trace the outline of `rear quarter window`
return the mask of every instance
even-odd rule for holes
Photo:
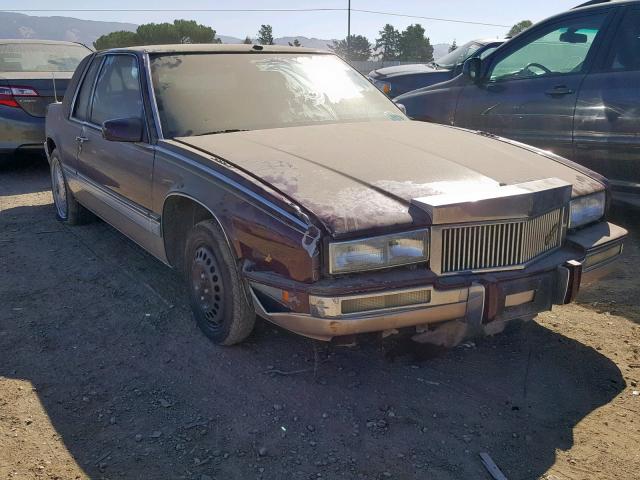
[[[83,80],[79,90],[73,110],[72,116],[77,119],[84,121],[88,120],[89,107],[93,85],[102,61],[102,57],[95,57],[93,60]]]

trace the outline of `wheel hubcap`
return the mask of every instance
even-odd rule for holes
[[[193,292],[196,301],[208,322],[215,327],[219,327],[222,321],[224,308],[223,299],[224,290],[219,265],[215,257],[210,249],[206,247],[199,247],[195,252],[191,270],[191,276]]]
[[[54,160],[53,166],[52,183],[52,188],[55,207],[60,218],[66,219],[67,215],[67,197],[66,186],[60,164],[58,160]]]

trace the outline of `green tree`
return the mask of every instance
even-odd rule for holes
[[[429,62],[433,60],[433,47],[430,42],[429,38],[425,37],[425,29],[420,24],[410,25],[402,32],[400,40],[400,51],[399,60],[410,61]]]
[[[297,38],[292,42],[288,42],[289,46],[296,47],[302,47],[302,45]]]
[[[366,37],[359,35],[352,35],[346,39],[334,42],[329,47],[332,51],[347,61],[359,61],[368,60],[371,56],[371,50],[372,46]]]
[[[177,34],[180,39],[180,43],[221,43],[220,39],[216,37],[216,31],[210,27],[198,24],[198,23],[192,20],[175,20],[173,24]]]
[[[101,36],[94,43],[94,47],[98,50],[110,48],[125,47],[136,45],[149,45],[183,43],[221,43],[220,39],[216,37],[216,31],[210,27],[198,24],[194,21],[188,20],[174,20],[174,23],[165,23],[157,24],[153,23],[140,25],[135,32],[120,31]]]
[[[263,24],[259,30],[257,40],[262,45],[274,45],[273,31],[272,26]]]
[[[115,31],[100,37],[92,44],[96,50],[103,50],[113,48],[119,48],[132,46],[138,44],[137,32],[125,31]]]
[[[456,50],[458,48],[455,38],[450,46],[448,50],[449,54],[450,53]]]
[[[524,31],[533,25],[531,21],[529,20],[523,20],[516,24],[511,28],[507,34],[507,37],[511,37],[515,36]]]
[[[376,39],[375,48],[377,51],[381,52],[381,60],[393,60],[397,58],[399,54],[401,33],[390,24],[386,24],[379,33],[380,37]]]
[[[253,39],[251,37],[247,36],[246,37],[243,42],[243,44],[253,44]]]

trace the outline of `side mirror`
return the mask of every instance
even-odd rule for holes
[[[474,83],[479,83],[481,78],[482,66],[482,60],[478,57],[473,57],[466,60],[463,66],[462,71],[464,76],[468,78]]]
[[[102,128],[102,134],[103,138],[110,141],[125,142],[141,142],[143,135],[143,124],[141,118],[122,118],[104,121]]]

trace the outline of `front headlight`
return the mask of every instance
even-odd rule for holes
[[[378,269],[402,265],[424,262],[428,260],[429,250],[429,244],[428,229],[411,232],[381,236],[345,242],[330,243],[329,247],[330,265],[330,273],[335,274]]]
[[[570,218],[569,228],[576,228],[599,220],[604,216],[606,199],[606,195],[604,191],[588,195],[572,200],[570,204],[571,213]]]

